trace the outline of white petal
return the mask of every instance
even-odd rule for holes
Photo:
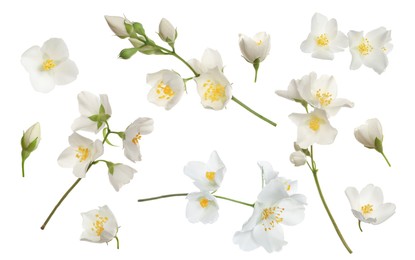
[[[100,103],[99,98],[95,95],[91,93],[86,91],[83,91],[79,93],[77,99],[78,97],[79,110],[80,114],[87,117],[94,115],[99,114]]]
[[[320,126],[319,135],[318,133],[316,143],[323,145],[325,145],[332,144],[334,141],[337,135],[338,131],[333,127],[330,124],[327,119],[327,123],[324,124]]]
[[[376,222],[372,224],[380,224],[382,223],[392,216],[395,212],[396,208],[395,204],[391,203],[385,203],[376,208]]]
[[[333,116],[337,114],[341,107],[345,107],[352,108],[354,105],[354,103],[346,99],[340,98],[336,98],[331,102],[329,106],[325,108],[325,110],[329,116]]]
[[[215,198],[208,192],[196,192],[194,193],[188,193],[187,199],[189,200],[186,209],[186,216],[191,223],[195,223],[200,222],[205,223],[203,224],[213,223],[217,220],[218,216],[218,207]],[[208,206],[204,208],[200,205],[200,199],[204,198],[208,200]]]
[[[75,63],[71,60],[67,59],[61,63],[56,66],[53,70],[54,76],[55,81],[57,85],[65,85],[70,83],[76,79],[79,72],[77,67]]]
[[[134,135],[139,132],[141,135],[145,135],[149,134],[153,131],[154,127],[154,123],[153,119],[144,117],[143,118],[139,118],[132,123],[131,126],[137,130],[133,132],[135,132]]]
[[[66,60],[69,56],[69,52],[67,47],[65,43],[62,39],[56,38],[51,38],[43,44],[42,49],[42,50],[48,57],[49,58],[56,61]]]
[[[377,138],[382,141],[383,141],[383,132],[382,127],[380,122],[377,118],[373,118],[366,121],[369,137],[372,139],[370,140],[374,140]]]
[[[305,214],[305,208],[303,204],[296,200],[291,198],[285,198],[278,203],[279,208],[284,208],[284,210],[281,216],[283,219],[282,223],[291,226],[296,225],[300,223],[304,220]]]
[[[337,36],[338,30],[337,22],[336,19],[329,19],[325,27],[325,31],[329,39],[333,39]]]
[[[281,225],[276,225],[273,229],[265,231],[263,226],[262,225],[258,225],[254,228],[253,232],[253,236],[256,242],[263,247],[269,253],[276,251],[280,251],[287,243],[284,239],[284,234],[282,230]]]
[[[355,217],[359,220],[363,222],[372,224],[376,222],[376,219],[374,218],[369,218],[371,217],[365,218],[360,210],[359,211],[357,210],[352,209],[352,212]]]
[[[224,175],[226,171],[226,168],[224,164],[216,151],[213,151],[210,156],[210,157],[206,166],[207,170],[208,171],[212,171],[216,172],[215,179],[215,181],[219,186],[222,181]],[[220,174],[217,173],[220,172]]]
[[[330,48],[332,48],[332,50],[337,52],[338,51],[343,51],[343,49],[348,47],[348,45],[349,45],[347,36],[343,33],[344,32],[339,31],[337,33],[336,39],[335,37],[332,41],[332,45],[331,43]]]
[[[220,53],[216,50],[214,50],[209,48],[204,51],[201,61],[202,65],[208,70],[216,68],[217,67],[221,72],[223,69],[223,62]]]
[[[47,93],[54,89],[55,85],[56,85],[54,79],[51,75],[50,72],[44,71],[39,71],[34,71],[30,73],[30,80],[32,85],[35,90],[43,93]]]
[[[373,69],[379,74],[381,74],[385,70],[388,65],[388,59],[385,53],[381,50],[373,50],[372,52],[363,59],[363,63],[367,66]]]
[[[97,122],[95,122],[84,116],[80,116],[79,118],[75,119],[73,123],[72,124],[71,129],[74,131],[82,130],[92,132],[97,132]]]
[[[108,95],[104,94],[100,94],[100,102],[104,108],[105,109],[105,113],[109,115],[112,115],[112,110],[108,99]]]
[[[132,168],[126,165],[115,165],[113,174],[109,173],[109,178],[110,182],[116,191],[119,191],[120,188],[126,184],[128,184],[133,177],[134,173],[138,172],[133,168]]]
[[[311,25],[311,34],[315,35],[319,35],[325,33],[326,25],[328,21],[327,17],[319,13],[315,13],[312,18]]]
[[[350,50],[353,48],[357,47],[361,42],[361,41],[363,38],[363,31],[349,31],[347,35],[348,37],[349,42],[349,46]]]
[[[273,205],[278,201],[284,198],[288,197],[284,184],[280,182],[276,179],[275,179],[269,182],[269,184],[265,186],[259,194],[257,198],[257,200],[265,205]]]
[[[312,53],[314,50],[316,46],[315,40],[315,36],[311,34],[309,34],[306,40],[305,40],[301,43],[300,48],[304,53]]]
[[[104,151],[104,147],[102,142],[99,140],[95,140],[91,148],[92,152],[91,156],[91,160],[94,161],[99,158],[99,157],[103,155]]]
[[[192,59],[188,61],[188,64],[194,69],[197,74],[201,74],[207,71],[206,67],[205,69],[204,67],[199,60],[195,59]]]
[[[380,27],[376,29],[371,31],[366,34],[366,39],[367,37],[369,41],[372,46],[376,48],[382,48],[389,40],[390,42],[390,31],[387,31],[386,28],[382,27]]]
[[[298,83],[299,83],[298,81],[293,79],[290,83],[286,91],[282,90],[277,90],[275,93],[280,96],[290,100],[300,100],[304,99],[300,96],[298,89],[299,88]]]
[[[358,190],[354,187],[348,187],[345,191],[345,193],[348,199],[352,209],[356,210],[360,210],[360,203],[359,194]]]
[[[333,52],[328,49],[324,49],[320,48],[319,49],[315,51],[312,53],[312,57],[315,58],[327,60],[332,60],[334,59],[334,55]]]
[[[71,168],[79,162],[79,160],[80,159],[76,158],[76,152],[74,148],[70,147],[68,147],[62,152],[58,158],[58,164],[62,167],[67,168]]]
[[[363,63],[363,62],[362,58],[360,54],[357,50],[351,49],[350,50],[352,56],[352,60],[350,65],[350,69],[353,70],[359,69]]]
[[[252,231],[240,232],[239,231],[234,234],[233,241],[235,244],[239,245],[239,248],[244,251],[250,251],[255,249],[259,247],[253,236],[253,232]]]
[[[77,161],[79,162],[78,163],[74,165],[73,170],[73,174],[78,178],[84,178],[86,175],[87,169],[89,165],[90,161],[86,160],[82,162]]]
[[[43,55],[44,55],[39,46],[33,46],[24,52],[21,57],[21,62],[27,72],[40,71],[43,61]]]
[[[68,137],[68,141],[71,146],[76,148],[81,146],[82,147],[88,147],[92,142],[93,141],[80,135],[75,132],[70,136]]]
[[[360,203],[362,206],[368,204],[370,204],[374,206],[381,205],[383,202],[383,193],[381,189],[371,184],[370,184],[365,187],[364,187],[360,193]]]
[[[134,144],[131,140],[132,139],[127,139],[123,141],[124,154],[126,157],[127,158],[133,162],[140,161],[141,161],[141,154],[140,150],[139,145]]]
[[[258,161],[257,163],[261,170],[261,173],[263,178],[265,182],[265,184],[267,184],[272,180],[278,177],[278,172],[274,171],[273,167],[272,166],[269,162],[263,161]]]

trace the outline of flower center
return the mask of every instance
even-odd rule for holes
[[[321,123],[321,119],[317,117],[313,116],[309,122],[309,128],[313,130],[314,131],[318,131],[320,127]]]
[[[160,99],[164,99],[168,100],[172,98],[175,94],[175,93],[169,85],[165,85],[163,81],[160,81],[160,82],[157,87],[156,92],[158,94],[158,98]]]
[[[213,181],[215,178],[215,174],[217,173],[213,172],[206,172],[206,176],[205,174],[206,178],[210,181]]]
[[[139,131],[132,140],[132,144],[133,143],[137,145],[141,139],[142,136],[141,135]]]
[[[44,71],[48,71],[52,69],[56,66],[55,61],[51,59],[48,59],[44,61],[42,65],[42,67]]]
[[[361,42],[358,46],[358,49],[361,55],[368,55],[373,49],[372,45],[370,45],[369,40],[366,38],[362,38]]]
[[[209,204],[208,198],[207,200],[204,196],[203,198],[201,198],[199,202],[201,207],[204,208],[206,208]]]
[[[372,212],[373,210],[373,205],[369,204],[367,204],[363,206],[362,205],[361,210],[363,214],[368,214]]]
[[[322,92],[320,88],[316,93],[315,95],[319,102],[322,106],[329,106],[333,99],[332,96],[333,95],[329,92]]]
[[[286,191],[290,191],[291,189],[291,185],[289,183],[286,187]]]
[[[79,159],[79,162],[82,162],[86,160],[89,156],[89,149],[87,148],[82,147],[78,147],[77,152],[75,156]]]
[[[204,93],[203,97],[205,100],[209,100],[212,102],[219,101],[225,98],[225,87],[219,83],[214,83],[210,80],[207,80],[203,85],[204,88],[206,88]]]
[[[264,42],[261,40],[257,41],[256,42],[257,46],[259,46]]]
[[[264,226],[264,230],[267,231],[271,230],[272,229],[276,226],[276,224],[280,223],[284,220],[283,219],[281,216],[285,208],[279,208],[278,206],[276,207],[272,207],[266,208],[262,211],[261,220],[263,221],[262,224]]]
[[[104,230],[104,224],[108,221],[108,217],[103,217],[98,214],[95,215],[97,221],[93,222],[91,230],[95,232],[97,236],[100,236]]]
[[[321,47],[327,46],[329,43],[329,38],[328,40],[327,36],[325,32],[324,34],[322,34],[317,37],[316,38],[316,44]]]

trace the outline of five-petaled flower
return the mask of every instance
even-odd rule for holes
[[[189,193],[186,198],[189,200],[187,204],[186,211],[186,216],[188,220],[192,223],[202,222],[204,224],[210,223],[214,223],[218,218],[218,213],[219,207],[214,196],[210,192],[206,191],[197,192]]]
[[[395,212],[396,206],[392,203],[384,203],[383,193],[381,189],[377,187],[372,184],[369,184],[359,192],[355,187],[348,187],[345,191],[347,197],[350,203],[352,210],[353,215],[359,220],[359,227],[361,222],[377,225],[382,223],[392,216]]]
[[[392,50],[393,46],[390,42],[391,40],[391,31],[386,30],[383,26],[379,28],[369,32],[363,37],[363,31],[351,31],[348,33],[349,43],[349,48],[352,55],[352,59],[350,69],[355,70],[361,67],[362,64],[374,70],[379,74],[380,74],[387,68],[388,62],[387,54]]]
[[[182,78],[175,72],[168,70],[162,70],[158,72],[152,73],[147,75],[147,84],[153,86],[148,94],[148,99],[150,102],[169,110],[177,104],[180,100],[184,92],[184,82]]]
[[[83,219],[82,225],[84,229],[83,233],[81,235],[81,240],[90,242],[99,243],[107,243],[117,237],[118,225],[116,220],[112,212],[107,205],[84,213],[80,213]]]
[[[209,160],[207,164],[199,161],[192,161],[187,164],[184,168],[184,174],[191,178],[194,182],[195,186],[199,188],[202,191],[216,191],[220,186],[226,171],[226,168],[216,151],[213,151],[210,156]]]
[[[154,121],[150,118],[139,118],[127,127],[124,133],[123,146],[124,150],[124,154],[127,158],[133,162],[141,161],[141,155],[139,143],[141,141],[142,135],[146,135],[152,133],[154,126]]]
[[[334,60],[334,53],[342,51],[347,47],[348,41],[346,35],[340,31],[338,31],[337,25],[337,21],[334,19],[327,20],[329,19],[325,16],[319,13],[315,13],[312,18],[311,25],[311,31],[308,36],[306,40],[303,41],[300,47],[303,52],[308,53],[312,53],[312,57],[320,59],[330,60]]]
[[[70,83],[76,79],[78,74],[78,69],[75,63],[69,59],[69,52],[64,40],[57,38],[52,38],[44,43],[42,47],[38,46],[33,46],[23,53],[21,57],[21,63],[29,74],[31,83],[35,90],[44,93],[50,92],[56,85],[65,85]]]
[[[103,143],[99,140],[93,141],[78,134],[75,131],[68,139],[70,146],[62,152],[58,158],[58,162],[61,167],[68,168],[73,168],[73,172],[76,177],[80,178],[84,178],[89,167],[92,162],[93,162],[103,154]]]

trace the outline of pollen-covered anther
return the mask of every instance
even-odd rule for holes
[[[317,37],[316,38],[316,44],[321,47],[327,46],[329,44],[329,40],[325,32],[324,34],[322,34]]]
[[[369,204],[367,204],[363,206],[362,205],[361,210],[363,214],[368,214],[372,212],[373,210],[373,205]]]
[[[96,219],[93,223],[92,226],[91,231],[94,231],[98,237],[99,236],[100,236],[104,230],[104,224],[108,221],[108,217],[103,217],[98,214],[95,215]]]
[[[79,160],[81,162],[85,161],[89,156],[89,149],[87,148],[82,147],[78,147],[76,155],[75,155]]]
[[[365,55],[364,56],[369,54],[373,49],[373,48],[368,39],[366,38],[362,38],[361,42],[358,46],[358,49],[361,55]]]
[[[209,200],[204,197],[200,199],[199,202],[199,203],[202,208],[206,208],[209,204]]]
[[[318,131],[320,129],[321,119],[317,117],[312,117],[310,121],[309,122],[309,128],[313,130],[314,131]]]
[[[42,65],[42,69],[45,71],[48,71],[54,68],[56,65],[55,61],[51,59],[48,59],[44,61]]]
[[[209,100],[212,102],[220,101],[224,99],[226,96],[225,86],[221,85],[220,83],[212,82],[211,80],[207,80],[203,85],[204,89],[205,88],[204,92],[203,97],[205,100]]]
[[[141,139],[142,135],[141,137],[140,131],[139,134],[138,132],[132,140],[132,144],[133,143],[137,145]]]
[[[322,92],[320,88],[316,93],[315,95],[319,102],[322,106],[327,106],[331,104],[332,100],[333,100],[332,95],[330,92]]]
[[[175,93],[169,85],[164,84],[163,80],[162,82],[161,80],[160,82],[157,86],[156,92],[157,94],[159,99],[164,99],[168,100],[172,98],[175,94]]]

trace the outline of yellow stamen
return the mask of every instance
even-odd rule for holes
[[[329,40],[326,34],[324,34],[326,33],[322,34],[317,37],[316,38],[316,44],[321,47],[327,46],[329,44]]]
[[[370,45],[369,40],[366,38],[362,38],[361,42],[358,46],[358,49],[361,55],[368,55],[373,49],[372,45]]]
[[[199,202],[201,207],[204,208],[206,208],[208,206],[209,202],[209,200],[203,197],[204,198],[201,198]]]
[[[372,212],[373,210],[373,205],[369,204],[367,204],[363,206],[362,205],[361,210],[363,214],[368,214]]]
[[[78,147],[76,155],[75,155],[79,160],[81,162],[85,161],[89,156],[89,149],[87,148],[82,147]]]
[[[137,145],[141,139],[142,136],[141,135],[139,131],[132,140],[132,144],[133,143]]]
[[[175,94],[175,93],[169,85],[165,85],[163,81],[160,81],[160,82],[157,86],[156,92],[158,96],[159,99],[164,99],[168,100],[172,98]]]
[[[321,121],[321,119],[317,117],[313,116],[309,122],[309,128],[313,130],[314,131],[318,131],[320,127]]]
[[[108,221],[108,217],[103,217],[98,214],[96,214],[96,220],[97,221],[93,222],[91,230],[95,232],[97,236],[100,236],[104,230],[104,224]]]
[[[283,219],[281,216],[281,215],[285,209],[286,208],[272,207],[268,207],[270,208],[265,208],[262,212],[261,220],[263,221],[262,225],[264,226],[264,230],[267,231],[272,230],[275,226],[283,221]]]
[[[319,102],[322,106],[329,106],[333,99],[332,96],[333,95],[329,92],[321,92],[321,89],[319,89],[316,93],[315,95]]]
[[[291,189],[291,185],[289,183],[286,188],[286,191],[290,191]]]
[[[42,67],[44,71],[48,71],[54,68],[56,65],[54,61],[55,60],[49,59],[48,59],[44,61],[42,65]]]
[[[256,42],[257,46],[260,46],[263,42],[264,41],[260,40]]]
[[[219,83],[214,83],[209,80],[207,80],[203,85],[204,89],[205,87],[203,98],[206,100],[210,100],[211,102],[220,101],[226,98],[225,87]]]
[[[205,177],[206,175],[206,177],[209,181],[213,181],[215,178],[215,174],[217,173],[213,172],[206,172]]]

